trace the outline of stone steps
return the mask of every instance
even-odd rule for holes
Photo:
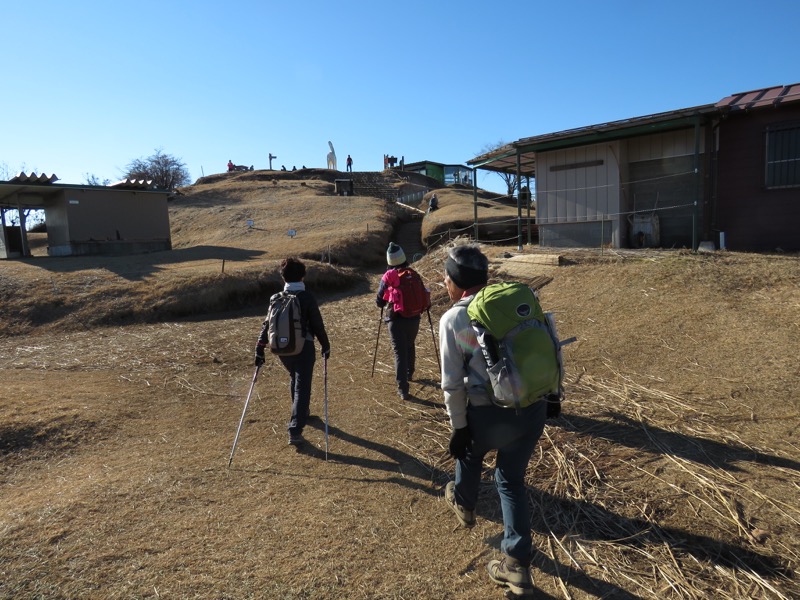
[[[397,230],[394,241],[403,248],[407,260],[411,263],[423,257],[426,253],[426,249],[421,240],[421,232],[422,226],[421,219],[415,219],[404,223]]]

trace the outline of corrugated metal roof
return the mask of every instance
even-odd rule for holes
[[[536,160],[535,152],[546,150],[576,146],[629,137],[673,129],[689,127],[698,119],[717,110],[713,104],[699,106],[626,119],[531,137],[521,139],[467,161],[469,165],[487,170],[510,173],[516,173],[518,153],[520,157],[520,173],[524,175],[535,176]]]
[[[126,178],[116,182],[109,185],[109,187],[121,188],[130,189],[152,189],[152,180],[138,179]]]
[[[48,184],[53,183],[59,179],[55,174],[49,176],[43,173],[38,175],[34,172],[27,174],[24,172],[20,172],[8,182],[14,183],[37,184]]]
[[[470,166],[483,169],[514,174],[517,170],[517,155],[519,154],[521,174],[535,176],[536,162],[536,152],[624,138],[689,126],[698,119],[733,111],[772,107],[800,101],[800,83],[733,94],[715,103],[583,127],[520,139],[467,161]]]
[[[777,86],[733,94],[717,102],[715,106],[722,109],[728,109],[728,111],[747,110],[758,108],[774,107],[783,104],[800,101],[800,83]]]

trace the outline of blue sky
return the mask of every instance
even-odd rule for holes
[[[305,0],[297,3],[264,1],[184,2],[141,0],[136,2],[4,0],[0,2],[5,72],[0,84],[0,170],[56,174],[63,183],[85,183],[87,174],[115,181],[133,159],[150,156],[157,148],[184,161],[193,179],[225,170],[227,161],[267,169],[269,153],[277,156],[272,167],[325,167],[329,141],[333,142],[341,171],[350,153],[356,170],[382,170],[384,153],[414,161],[464,163],[494,143],[714,102],[732,93],[800,81],[800,2],[780,0],[762,4],[735,0],[564,2],[515,1],[399,2]],[[479,186],[500,191],[503,185],[495,174],[479,174]]]

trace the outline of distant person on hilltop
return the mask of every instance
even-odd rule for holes
[[[234,170],[235,168],[235,166],[229,158],[229,160],[227,164],[228,173]]]
[[[348,154],[346,161],[346,169],[348,172],[352,172],[352,167],[353,161],[350,155]]]

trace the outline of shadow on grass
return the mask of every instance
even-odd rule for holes
[[[334,426],[329,426],[328,431],[329,437],[362,447],[386,458],[369,458],[353,456],[329,451],[326,457],[330,460],[367,469],[378,470],[401,475],[380,480],[384,482],[389,482],[434,496],[440,496],[439,491],[433,489],[424,481],[439,481],[448,477],[447,473],[435,467],[424,463],[417,458],[405,452],[391,446],[356,436]],[[325,451],[306,445],[300,450],[305,454],[325,460]],[[312,417],[306,425],[325,432],[325,423],[322,419]],[[423,481],[415,481],[409,478],[413,477]]]
[[[221,270],[222,261],[251,261],[265,256],[265,251],[246,250],[238,248],[219,246],[195,246],[189,248],[175,249],[166,251],[119,256],[93,256],[43,257],[24,259],[25,263],[56,273],[66,273],[97,269],[104,269],[131,281],[141,280],[162,270],[164,265],[172,265],[206,261],[219,261]]]
[[[604,420],[576,415],[563,416],[560,423],[565,431],[600,438],[619,445],[654,453],[675,456],[701,464],[733,472],[742,471],[733,463],[745,461],[766,465],[782,467],[800,472],[800,462],[790,459],[767,454],[745,447],[701,438],[667,430],[637,421],[623,414],[609,411],[608,415],[613,421]]]

